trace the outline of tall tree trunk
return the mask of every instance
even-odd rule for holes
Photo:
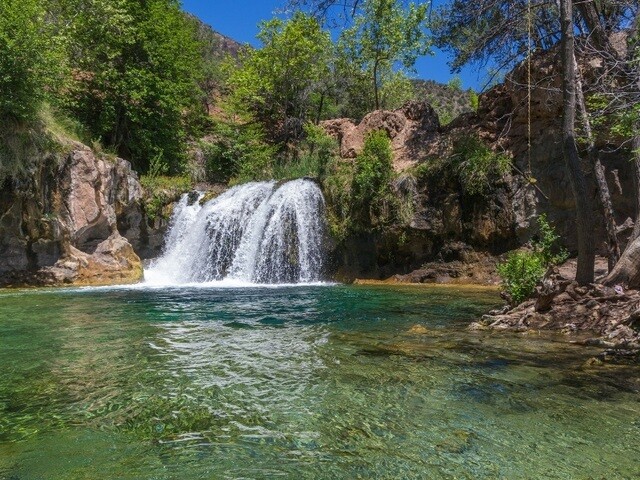
[[[634,135],[632,139],[632,155],[633,165],[632,172],[635,189],[635,223],[633,232],[625,250],[620,260],[614,269],[603,282],[608,285],[614,285],[618,284],[625,285],[631,288],[640,288],[640,119],[636,121]],[[635,76],[633,79],[637,92],[640,92],[640,66],[636,65],[630,69],[630,74]],[[630,50],[628,60],[629,64],[633,66],[633,59],[640,55],[638,51],[640,47],[640,38],[637,38],[636,43]],[[634,32],[631,34],[636,36],[640,35],[640,14],[635,21]]]
[[[572,0],[561,0],[562,48],[563,80],[563,153],[566,165],[568,170],[576,206],[576,219],[578,243],[578,257],[576,277],[576,281],[581,284],[593,283],[594,278],[595,252],[593,237],[593,224],[592,217],[593,213],[584,175],[580,163],[580,159],[575,139],[576,93],[576,72],[574,60],[574,54],[573,9]]]
[[[596,3],[592,0],[581,0],[576,2],[576,6],[588,29],[596,45],[610,54],[615,54],[615,50],[611,45],[609,38],[602,24],[598,11]]]
[[[608,270],[611,272],[621,256],[617,234],[616,225],[610,191],[606,179],[604,166],[600,160],[593,135],[584,97],[583,84],[580,72],[577,63],[574,53],[574,67],[576,71],[576,86],[577,100],[588,144],[588,156],[594,168],[594,174],[596,178],[599,198],[603,209],[605,225],[607,233],[608,263]]]
[[[635,190],[635,222],[632,236],[629,240],[629,247],[635,239],[640,238],[640,118],[637,118],[635,122],[634,135],[632,140],[633,170],[633,175]],[[632,66],[631,70],[632,82],[636,87],[636,92],[640,94],[640,64],[634,64],[634,62],[640,62],[640,14],[638,14],[635,20],[632,36],[636,38],[631,43],[628,54],[628,61]]]
[[[373,73],[373,84],[374,88],[375,104],[375,109],[379,111],[380,105],[379,98],[378,77],[378,60],[376,60],[374,64]]]
[[[629,243],[639,237],[640,237],[640,134],[638,134],[633,137],[632,145],[633,165],[633,176],[635,192],[635,222],[632,236],[629,240]],[[636,131],[640,132],[640,121],[636,127]]]

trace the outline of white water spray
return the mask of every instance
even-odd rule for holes
[[[235,187],[201,206],[202,194],[197,198],[186,195],[176,204],[167,238],[164,254],[152,263],[144,275],[148,283],[171,285],[189,283],[199,283],[225,280],[243,283],[277,284],[282,283],[306,283],[320,281],[323,269],[325,230],[324,199],[319,188],[312,180],[300,179],[279,185],[274,182],[255,182]]]

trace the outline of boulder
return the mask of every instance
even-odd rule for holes
[[[143,277],[142,262],[133,249],[130,243],[116,232],[111,236],[100,243],[91,255],[71,246],[69,253],[60,259],[52,267],[46,267],[42,270],[43,284],[57,285],[96,286],[138,283]]]
[[[341,157],[347,159],[354,158],[362,151],[366,137],[371,131],[384,131],[390,139],[394,153],[394,167],[397,171],[401,171],[416,163],[422,155],[418,152],[421,146],[425,146],[436,138],[440,125],[438,117],[431,105],[425,102],[412,101],[399,109],[392,111],[377,110],[368,114],[357,124],[349,119],[340,119],[324,121],[320,124],[328,134],[337,139],[340,145],[340,151]]]

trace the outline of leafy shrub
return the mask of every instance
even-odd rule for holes
[[[469,94],[469,98],[470,106],[473,112],[477,112],[479,108],[479,98],[478,94],[474,91],[471,90]]]
[[[367,136],[362,153],[356,157],[355,164],[355,174],[353,182],[355,198],[360,202],[365,203],[370,202],[387,190],[392,173],[392,154],[390,142],[386,133],[382,131],[374,131]]]
[[[188,191],[192,188],[192,183],[190,178],[186,176],[142,175],[140,181],[146,193],[143,204],[145,212],[148,218],[153,221],[156,217],[164,217],[167,212],[165,207],[171,203],[179,199],[182,194]]]
[[[321,179],[326,175],[327,166],[331,160],[338,155],[338,144],[336,140],[325,133],[321,127],[309,123],[304,126],[305,137],[293,151],[293,155],[289,158],[282,159],[274,168],[274,178],[284,180],[305,177],[310,177]]]
[[[512,304],[519,304],[533,294],[536,286],[540,281],[549,267],[564,262],[568,256],[566,250],[557,248],[557,241],[560,237],[556,233],[554,229],[548,222],[545,215],[540,215],[538,219],[539,237],[532,242],[532,251],[515,251],[510,253],[505,262],[498,265],[497,269],[502,281],[504,291],[509,295]]]
[[[466,193],[472,195],[486,193],[491,185],[494,178],[503,176],[510,171],[511,165],[511,160],[509,156],[494,152],[477,137],[473,136],[459,138],[454,145],[454,153],[451,159],[458,176],[461,185]]]
[[[272,170],[273,160],[277,149],[267,143],[262,128],[258,125],[253,123],[242,125],[224,123],[220,122],[214,126],[214,140],[199,142],[204,155],[207,180],[213,182],[224,182],[241,183],[245,181],[266,179],[272,177]]]
[[[328,207],[329,228],[334,238],[340,242],[350,234],[373,228],[386,228],[391,220],[399,217],[401,203],[398,197],[392,192],[391,181],[393,176],[391,143],[385,132],[377,131],[369,134],[366,138],[363,150],[353,162],[341,159],[336,154],[330,158],[326,167],[326,174],[321,178]]]
[[[353,194],[352,203],[353,216],[359,227],[378,226],[386,223],[390,217],[394,199],[391,194],[390,183],[393,172],[391,143],[386,133],[382,131],[373,131],[366,137],[362,153],[356,157],[352,189]]]
[[[353,163],[342,159],[338,157],[334,157],[328,162],[325,175],[322,181],[323,189],[328,208],[327,210],[329,230],[333,238],[339,242],[345,239],[348,234],[355,228],[351,218],[353,203],[353,195],[352,188],[355,171],[355,167]]]
[[[565,261],[568,257],[568,252],[563,248],[558,247],[558,241],[560,237],[549,223],[547,219],[546,214],[542,214],[537,218],[539,234],[537,238],[532,242],[534,250],[539,253],[545,265],[548,266],[557,265]]]
[[[169,165],[167,163],[164,159],[162,153],[157,153],[150,161],[149,167],[147,175],[151,178],[155,178],[168,173],[169,169]]]
[[[518,304],[532,295],[538,282],[541,280],[546,270],[542,257],[535,252],[527,251],[514,251],[509,254],[505,262],[498,265],[497,269],[502,281],[503,288],[509,296],[512,304]]]
[[[511,159],[508,155],[494,152],[477,137],[470,136],[457,139],[453,146],[453,152],[449,157],[441,158],[434,158],[420,164],[413,169],[412,173],[416,178],[424,180],[428,179],[456,181],[460,184],[461,190],[468,195],[486,195],[492,188],[496,180],[510,171],[511,167]]]

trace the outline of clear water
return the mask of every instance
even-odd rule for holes
[[[465,325],[498,302],[494,292],[450,289],[324,286],[268,288],[213,288],[60,290],[0,292],[0,478],[15,480],[46,479],[354,479],[454,478],[459,479],[640,479],[640,388],[638,367],[584,367],[584,361],[595,352],[552,338],[469,332]]]

